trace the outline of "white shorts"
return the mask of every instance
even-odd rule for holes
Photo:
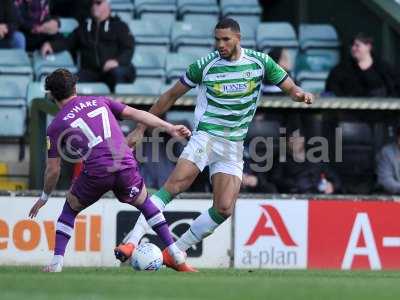
[[[243,166],[243,142],[230,141],[223,138],[214,136],[202,131],[195,131],[191,137],[188,143],[181,154],[180,158],[186,159],[192,162],[202,171],[207,166],[209,166],[210,172],[210,177],[217,173],[223,173],[237,176],[242,180]]]

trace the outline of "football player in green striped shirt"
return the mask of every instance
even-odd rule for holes
[[[266,79],[271,83],[278,86],[295,101],[312,104],[314,96],[298,87],[283,69],[266,54],[240,47],[240,25],[234,20],[226,17],[215,26],[215,45],[217,50],[191,64],[184,75],[170,90],[166,91],[152,107],[149,111],[159,117],[170,109],[178,99],[191,89],[198,86],[198,93],[195,111],[195,125],[193,134],[180,157],[174,170],[162,188],[150,197],[161,210],[178,194],[188,189],[198,175],[208,165],[213,187],[213,205],[194,220],[187,232],[178,239],[177,245],[181,250],[185,251],[209,235],[231,215],[240,190],[243,166],[243,142],[260,100],[262,79]],[[122,244],[115,249],[116,257],[122,261],[129,258],[143,236],[149,229],[144,217],[141,216],[134,228],[127,236]],[[130,144],[134,145],[144,134],[145,126],[141,124],[130,136]],[[163,251],[166,266],[174,267],[168,252]]]

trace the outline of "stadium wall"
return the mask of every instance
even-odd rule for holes
[[[238,200],[233,220],[225,222],[214,234],[188,253],[190,262],[197,267],[219,268],[233,266],[237,268],[305,269],[371,269],[375,270],[400,269],[400,224],[398,217],[400,213],[400,203],[389,198],[373,198],[357,199],[349,197],[330,199],[314,197],[288,199],[283,196],[280,198],[249,199],[243,198]],[[2,196],[0,200],[0,265],[42,265],[48,263],[54,248],[55,222],[62,208],[64,198],[52,198],[46,206],[41,210],[36,220],[27,219],[28,211],[35,201],[36,197]],[[119,266],[113,255],[113,248],[127,233],[139,215],[135,209],[120,203],[113,199],[103,199],[82,213],[76,220],[74,234],[69,244],[64,264],[71,266]],[[185,198],[173,202],[166,212],[166,217],[176,238],[185,231],[194,218],[211,205],[211,200]],[[146,235],[145,240],[160,243],[154,235]]]

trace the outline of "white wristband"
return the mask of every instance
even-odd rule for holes
[[[47,202],[48,201],[49,195],[47,194],[43,191],[41,196],[40,199],[45,202]]]

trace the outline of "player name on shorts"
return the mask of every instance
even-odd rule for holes
[[[63,119],[64,121],[75,118],[76,114],[77,113],[78,113],[84,109],[98,106],[96,100],[89,100],[91,101],[81,102],[75,106],[67,113]]]

